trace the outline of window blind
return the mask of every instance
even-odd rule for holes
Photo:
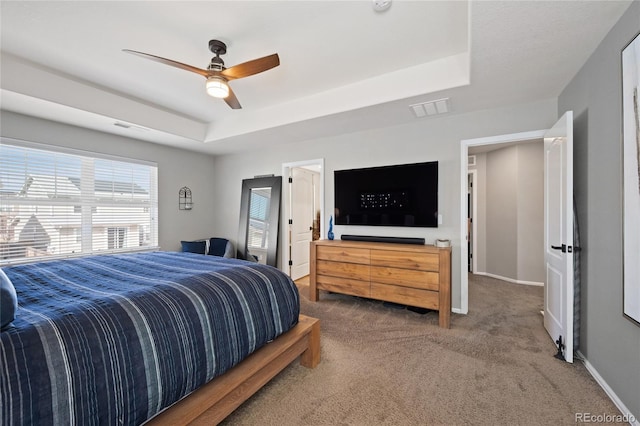
[[[118,158],[105,157],[95,154],[24,143],[3,138],[0,142],[0,265],[51,258],[110,252],[132,251],[157,247],[157,165]]]

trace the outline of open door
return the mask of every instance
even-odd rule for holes
[[[573,363],[574,278],[573,271],[573,153],[573,112],[568,110],[554,126],[544,134],[544,186],[545,258],[546,276],[544,296],[544,326],[559,349],[557,357]]]
[[[291,214],[292,220],[291,225],[291,264],[290,275],[293,281],[309,274],[309,257],[310,253],[309,249],[312,239],[312,235],[314,216],[314,199],[313,172],[302,168],[291,168]]]

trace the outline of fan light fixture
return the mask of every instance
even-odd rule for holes
[[[248,77],[266,71],[275,67],[279,66],[280,62],[278,54],[273,54],[252,60],[227,68],[224,65],[224,60],[219,57],[227,52],[227,45],[219,40],[209,40],[209,50],[216,55],[208,65],[206,70],[169,59],[146,53],[123,48],[124,52],[197,74],[206,78],[206,90],[209,95],[216,98],[222,98],[229,107],[235,110],[242,108],[235,94],[229,85],[228,81]]]
[[[211,77],[207,78],[206,85],[206,90],[209,95],[213,97],[220,98],[225,98],[229,96],[229,87],[224,79],[220,77],[216,76]]]

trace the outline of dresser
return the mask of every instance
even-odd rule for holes
[[[439,326],[446,328],[450,328],[451,296],[451,247],[441,248],[424,245],[385,243],[335,240],[320,240],[310,243],[310,301],[319,301],[320,290],[369,298],[439,311]]]

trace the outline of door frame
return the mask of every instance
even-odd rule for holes
[[[280,258],[282,259],[281,270],[289,276],[289,264],[290,258],[289,251],[289,247],[291,243],[288,221],[291,213],[291,194],[288,179],[292,168],[309,166],[314,165],[320,167],[320,186],[319,190],[320,202],[320,239],[323,239],[323,235],[325,212],[325,191],[324,158],[318,158],[320,159],[304,160],[301,161],[282,163],[282,183],[283,187],[282,196],[282,211],[284,214],[282,217],[282,224],[280,238]]]
[[[472,227],[471,225],[472,245],[471,243],[472,257],[471,268],[473,273],[477,272],[477,212],[477,169],[472,169],[467,171],[467,179],[470,174],[472,176],[471,201],[472,199],[471,211]],[[467,254],[467,260],[468,258],[468,252]],[[469,209],[469,206],[466,207]]]
[[[468,252],[466,240],[466,232],[467,212],[465,207],[467,202],[468,157],[468,149],[470,146],[493,145],[510,143],[534,139],[543,139],[548,129],[523,132],[461,140],[460,175],[460,241],[461,250],[460,261],[461,303],[459,309],[452,309],[455,313],[468,314],[469,299],[468,284],[468,273],[467,266]]]

